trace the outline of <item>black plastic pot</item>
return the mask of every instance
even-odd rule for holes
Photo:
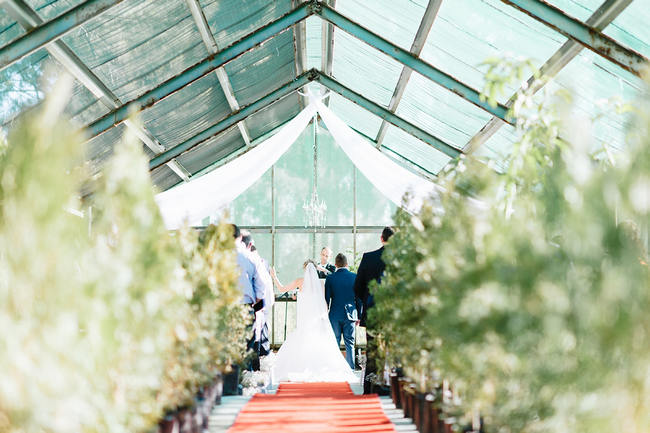
[[[238,395],[238,390],[240,371],[240,367],[237,365],[232,365],[232,371],[224,375],[223,382],[223,396]]]

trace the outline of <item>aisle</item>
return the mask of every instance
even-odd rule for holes
[[[354,395],[348,383],[284,383],[279,386],[276,395],[257,394],[251,398],[238,415],[233,426],[227,431],[231,433],[242,432],[356,432],[396,432],[395,428],[382,408],[379,398],[375,395]]]

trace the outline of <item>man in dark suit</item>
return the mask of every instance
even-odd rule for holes
[[[327,304],[330,306],[329,313],[329,317],[335,336],[337,344],[340,344],[340,337],[343,335],[346,351],[346,359],[351,368],[354,369],[354,354],[355,326],[358,321],[358,315],[354,290],[355,274],[349,271],[346,256],[339,253],[335,259],[336,271],[328,276],[325,281],[325,295]]]
[[[368,394],[372,392],[372,382],[369,376],[377,373],[376,358],[376,346],[374,330],[367,327],[367,311],[374,306],[374,300],[372,295],[369,291],[369,283],[374,280],[380,282],[385,269],[385,264],[382,259],[384,248],[390,237],[394,234],[394,230],[390,227],[385,227],[382,232],[381,239],[382,247],[374,251],[364,253],[358,269],[354,289],[356,297],[361,300],[362,305],[362,309],[360,317],[360,326],[366,327],[367,342],[366,353],[366,366],[364,380],[364,394]]]

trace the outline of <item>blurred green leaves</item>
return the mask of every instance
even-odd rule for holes
[[[375,288],[377,305],[370,318],[380,330],[387,360],[403,366],[423,391],[439,385],[442,378],[449,380],[459,399],[449,413],[462,414],[457,425],[468,423],[473,409],[479,407],[489,432],[650,432],[650,271],[640,229],[647,230],[650,219],[650,101],[647,94],[641,95],[635,121],[630,130],[626,152],[609,160],[595,160],[588,150],[596,146],[588,128],[572,115],[570,94],[533,99],[531,92],[521,91],[511,111],[521,135],[500,176],[469,156],[439,177],[447,192],[442,198],[443,213],[426,204],[418,215],[411,216],[399,211],[395,218],[398,229],[385,250],[387,270],[381,286]],[[509,81],[523,77],[521,63],[503,65],[493,60],[487,87],[492,99]],[[479,212],[467,198],[480,199],[488,208]]]

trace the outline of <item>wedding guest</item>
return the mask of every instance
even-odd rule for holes
[[[358,269],[354,287],[356,297],[360,299],[362,303],[362,311],[360,317],[360,326],[366,327],[367,342],[366,351],[366,365],[364,379],[364,394],[369,394],[373,392],[373,388],[372,377],[376,376],[377,370],[376,362],[377,352],[374,330],[367,326],[367,311],[374,306],[373,296],[369,291],[369,283],[374,280],[380,282],[385,269],[385,264],[382,259],[384,248],[390,237],[394,234],[394,230],[390,227],[385,227],[382,232],[380,239],[382,247],[377,250],[364,253]]]
[[[316,266],[319,279],[324,279],[328,275],[336,271],[336,267],[329,262],[332,254],[332,251],[329,247],[325,246],[321,249],[320,256],[320,263]]]
[[[272,324],[271,322],[272,308],[275,301],[275,294],[273,288],[273,281],[270,274],[270,267],[267,261],[259,255],[258,251],[251,239],[250,247],[250,251],[255,261],[257,262],[258,270],[262,280],[265,292],[264,299],[264,306],[262,310],[264,324],[260,328],[260,334],[258,339],[259,343],[259,352],[260,356],[265,356],[269,354],[271,349],[269,336]]]
[[[265,294],[265,288],[260,274],[258,271],[258,267],[251,256],[250,252],[242,240],[242,233],[238,226],[233,223],[233,234],[235,238],[235,245],[237,253],[237,264],[240,270],[240,276],[238,280],[238,286],[242,294],[241,303],[250,305],[250,314],[254,317],[256,312],[261,311],[263,307],[263,301]],[[259,356],[254,356],[251,362],[251,368],[254,370],[259,370]],[[253,334],[248,347],[254,347],[256,339],[254,330]]]

